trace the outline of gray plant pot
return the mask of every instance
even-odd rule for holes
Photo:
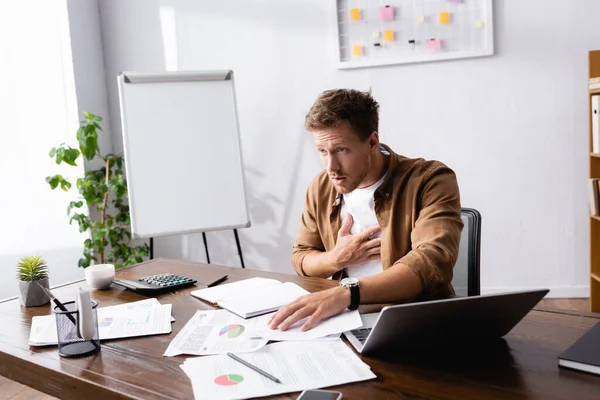
[[[20,296],[21,304],[26,307],[33,307],[47,304],[51,301],[48,296],[40,287],[37,282],[38,282],[45,288],[49,288],[49,282],[48,278],[46,278],[36,282],[36,281],[31,282],[25,281],[19,281]]]

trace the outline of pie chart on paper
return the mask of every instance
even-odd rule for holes
[[[226,375],[222,375],[215,378],[215,383],[222,386],[231,386],[236,385],[242,382],[244,378],[240,375],[234,374],[228,374]]]
[[[243,325],[235,324],[231,324],[222,328],[219,333],[219,336],[227,335],[227,337],[231,339],[239,336],[243,333],[245,329]]]

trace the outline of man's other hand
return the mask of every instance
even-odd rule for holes
[[[320,321],[343,312],[350,304],[350,291],[346,288],[340,286],[330,289],[314,293],[300,297],[293,302],[279,309],[271,318],[268,325],[272,329],[279,329],[284,331],[299,321],[307,318],[306,322],[301,326],[301,331],[306,331],[317,325]]]
[[[349,214],[339,230],[335,247],[332,251],[332,255],[337,265],[342,269],[349,265],[356,264],[372,260],[380,259],[381,243],[381,238],[371,238],[380,232],[381,228],[377,226],[370,228],[363,232],[353,235],[351,233],[351,229],[353,222],[353,216]]]

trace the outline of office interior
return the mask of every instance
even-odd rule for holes
[[[86,234],[69,222],[65,211],[70,194],[49,190],[45,177],[58,170],[47,152],[60,142],[75,143],[75,132],[85,110],[103,117],[100,147],[104,153],[120,153],[123,145],[117,76],[122,71],[234,70],[242,154],[251,226],[238,230],[246,269],[295,275],[289,260],[304,204],[306,187],[323,166],[304,125],[304,117],[318,93],[331,88],[369,89],[380,105],[380,140],[402,155],[442,161],[456,172],[463,206],[478,210],[482,217],[480,252],[480,294],[548,288],[546,299],[580,299],[584,310],[591,313],[590,292],[600,281],[590,277],[596,243],[589,238],[596,229],[590,214],[589,187],[592,146],[589,88],[589,51],[600,50],[600,34],[596,21],[600,6],[596,0],[492,1],[493,53],[488,55],[340,69],[336,7],[361,7],[368,0],[294,0],[284,1],[250,0],[203,1],[185,0],[13,0],[0,3],[0,100],[2,107],[0,146],[4,151],[0,161],[4,189],[0,204],[5,211],[0,236],[0,262],[8,278],[0,280],[0,299],[14,299],[20,292],[12,270],[20,258],[34,253],[43,255],[50,267],[50,287],[85,279],[83,269],[78,267]],[[201,232],[154,238],[153,249],[155,257],[203,263],[208,262]],[[238,250],[230,230],[206,232],[211,263],[241,268]],[[75,167],[58,169],[72,178],[95,166],[87,162]],[[364,48],[373,53],[371,37]],[[387,2],[371,1],[382,7]]]

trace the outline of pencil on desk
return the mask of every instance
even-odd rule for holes
[[[233,354],[228,352],[227,355],[237,361],[250,368],[264,376],[272,380],[277,383],[281,383],[281,381],[277,378],[271,375],[265,371],[257,367],[238,357]]]

